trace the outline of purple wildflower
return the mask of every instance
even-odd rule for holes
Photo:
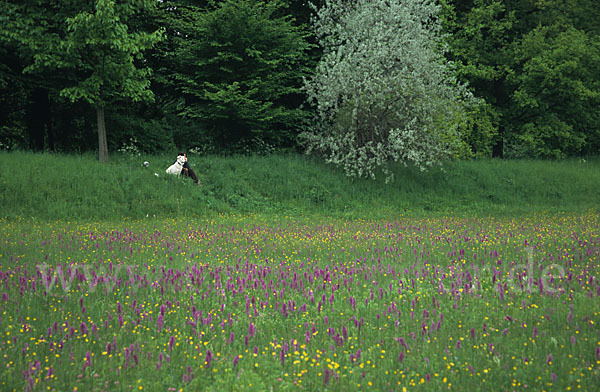
[[[205,367],[210,367],[211,362],[212,358],[212,354],[210,350],[208,350],[206,354],[205,361]]]

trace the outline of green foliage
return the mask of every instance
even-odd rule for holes
[[[120,4],[112,0],[97,0],[94,4],[94,10],[83,11],[67,19],[67,34],[60,43],[61,49],[60,53],[56,53],[50,64],[60,69],[70,69],[87,76],[76,81],[76,85],[64,88],[60,93],[73,101],[83,100],[93,105],[102,106],[124,98],[139,101],[152,99],[152,93],[149,89],[148,77],[150,70],[146,67],[137,66],[136,61],[142,60],[142,53],[161,39],[162,32],[158,30],[150,33],[128,31],[127,19],[140,9],[152,6],[153,1],[144,0],[129,1]]]
[[[45,88],[58,78],[57,75],[50,74],[42,75],[23,74],[23,69],[33,62],[33,58],[42,51],[54,46],[56,34],[45,34],[44,26],[57,20],[53,14],[48,15],[48,2],[30,0],[8,1],[2,1],[0,9],[0,56],[2,60],[0,66],[0,142],[16,148],[38,148],[39,140],[32,130],[32,124],[41,119],[45,115],[32,104],[32,96],[37,89]],[[60,31],[60,25],[55,29]],[[43,134],[41,140],[43,145]]]
[[[490,113],[499,132],[494,144],[495,156],[560,158],[598,151],[599,130],[597,109],[599,93],[598,80],[600,57],[598,50],[598,24],[591,21],[600,18],[600,12],[594,0],[549,0],[545,1],[519,0],[502,1],[494,0],[476,0],[468,2],[443,0],[443,28],[450,33],[447,38],[450,50],[450,58],[457,62],[461,80],[468,82],[477,96],[482,97],[491,107]]]
[[[456,150],[457,158],[488,158],[492,156],[492,147],[498,134],[497,125],[497,114],[492,106],[484,101],[479,101],[472,105],[467,107],[461,118],[457,119],[461,143]]]
[[[204,133],[221,149],[238,150],[249,141],[257,138],[269,144],[290,145],[295,137],[295,130],[306,114],[299,107],[301,102],[300,89],[302,77],[307,74],[307,52],[310,47],[303,29],[295,25],[289,17],[282,15],[280,2],[274,1],[229,0],[218,3],[215,7],[203,12],[193,11],[186,14],[191,19],[182,32],[187,38],[179,40],[179,47],[174,50],[178,61],[177,86],[186,99],[182,115],[195,121]]]
[[[396,1],[362,0],[351,4],[337,0],[330,0],[318,11],[314,23],[314,30],[323,49],[323,54],[314,76],[304,84],[310,101],[316,108],[317,117],[313,128],[302,134],[309,150],[324,154],[329,162],[342,166],[349,176],[375,178],[376,169],[381,168],[389,180],[393,177],[387,165],[392,161],[414,164],[423,169],[441,161],[461,149],[457,118],[465,117],[463,105],[472,101],[467,90],[455,80],[450,66],[442,56],[441,32],[436,19],[438,8],[433,1]]]
[[[124,113],[118,112],[116,113],[110,113],[107,117],[107,124],[112,131],[111,136],[111,144],[112,150],[116,150],[124,145],[134,145],[141,152],[148,154],[155,154],[176,150],[173,140],[173,124],[170,123],[168,118],[149,118],[143,119],[140,114],[128,112]],[[135,143],[130,143],[131,139],[135,139]]]
[[[564,29],[555,25],[538,27],[524,36],[516,52],[515,61],[522,65],[522,72],[513,74],[508,80],[514,87],[512,99],[516,113],[512,126],[517,129],[515,139],[523,145],[525,156],[560,158],[580,154],[585,147],[600,146],[600,113],[596,110],[600,105],[600,46],[597,40],[587,33],[572,27]]]
[[[150,69],[143,65],[143,52],[161,39],[162,32],[158,29],[153,32],[133,31],[129,27],[130,20],[134,15],[154,5],[152,0],[139,0],[124,2],[117,2],[113,0],[98,0],[91,3],[83,1],[69,1],[52,4],[30,0],[20,4],[10,2],[3,10],[1,17],[10,20],[11,33],[2,28],[1,39],[15,45],[23,63],[23,71],[35,78],[49,77],[48,81],[38,83],[46,89],[50,89],[73,102],[84,101],[97,107],[100,158],[107,157],[104,121],[104,106],[126,100],[140,101],[152,99],[148,77]]]
[[[391,160],[432,163],[443,156],[462,158],[497,156],[562,158],[596,153],[600,148],[598,101],[600,10],[596,0],[452,0],[401,2],[409,12],[389,12],[378,19],[367,5],[354,12],[356,2],[315,0],[313,9],[303,0],[254,1],[142,0],[125,1],[105,0],[3,0],[0,15],[0,143],[11,148],[76,152],[95,150],[97,137],[93,125],[100,113],[86,113],[86,105],[106,105],[106,123],[110,130],[107,147],[115,151],[134,136],[144,152],[158,152],[177,148],[217,152],[266,153],[299,149],[298,132],[308,129],[306,120],[316,113],[335,113],[304,133],[306,143],[338,163],[360,161],[365,167],[384,168]],[[304,26],[332,3],[331,16],[354,15],[358,23],[340,17],[332,23],[329,39],[317,30],[311,35]],[[456,95],[456,85],[467,84],[479,102]],[[382,46],[401,41],[402,45],[387,56]],[[351,64],[323,74],[323,64]],[[304,77],[316,86],[313,92],[302,90]],[[446,90],[431,88],[442,80],[450,83]],[[311,77],[322,55],[319,76]],[[307,92],[313,95],[311,105],[304,105]],[[401,154],[397,151],[422,151],[417,155]],[[320,94],[323,106],[316,105],[315,96]],[[409,21],[391,28],[409,14]],[[362,170],[359,175],[372,175],[376,171]],[[396,2],[381,2],[388,8]]]
[[[0,58],[2,58],[0,65],[0,120],[0,142],[5,146],[12,146],[25,145],[25,136],[23,131],[22,122],[24,115],[27,98],[25,86],[25,81],[20,76],[18,70],[20,64],[14,47],[5,47],[0,44]]]

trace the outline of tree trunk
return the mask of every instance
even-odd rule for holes
[[[504,143],[503,136],[503,132],[502,128],[499,128],[496,142],[492,147],[492,157],[497,158],[503,158]]]
[[[99,161],[104,163],[108,162],[108,153],[106,131],[105,123],[104,106],[96,106],[97,116],[98,135],[99,147]]]
[[[496,143],[492,147],[492,157],[499,158],[504,158],[504,140],[506,135],[504,130],[505,126],[504,118],[501,118],[500,123],[498,129],[498,134],[496,138]],[[506,102],[509,100],[506,96],[503,80],[498,79],[494,83],[494,94],[496,101],[494,104],[496,108],[501,108],[501,113],[504,113],[503,109],[507,107]]]
[[[30,101],[27,106],[26,117],[27,130],[28,132],[30,147],[33,151],[43,151],[45,146],[45,140],[46,127],[50,128],[50,106],[48,98],[48,91],[40,87],[36,87],[32,92],[30,96]]]

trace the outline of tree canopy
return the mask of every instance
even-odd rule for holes
[[[100,160],[128,143],[145,152],[193,148],[216,152],[261,152],[310,148],[345,166],[349,174],[370,175],[390,159],[425,165],[445,157],[466,158],[495,156],[559,158],[595,154],[600,150],[600,24],[600,9],[594,0],[397,0],[317,1],[291,0],[131,0],[5,0],[0,10],[0,148],[66,151],[98,150]]]
[[[108,161],[108,156],[104,112],[106,106],[127,99],[135,101],[151,100],[153,96],[148,78],[151,69],[144,66],[142,53],[161,39],[161,31],[148,32],[140,31],[129,31],[129,18],[133,15],[153,6],[154,2],[150,0],[134,0],[122,3],[111,0],[97,0],[91,4],[83,1],[69,3],[69,7],[62,7],[58,4],[54,5],[63,12],[60,17],[48,10],[49,6],[40,6],[40,2],[31,2],[9,8],[12,13],[16,35],[9,37],[28,50],[31,56],[22,72],[43,75],[58,71],[65,76],[61,78],[52,86],[59,94],[73,102],[81,100],[96,107],[99,145],[99,161]]]
[[[307,64],[310,45],[306,39],[307,33],[300,27],[294,25],[290,17],[282,13],[281,4],[276,1],[226,0],[206,10],[190,13],[191,19],[185,30],[176,32],[184,35],[175,51],[177,60],[176,87],[186,101],[181,113],[184,117],[195,120],[203,134],[197,136],[215,144],[220,149],[239,150],[252,143],[286,146],[294,143],[294,130],[307,114],[299,108],[302,101],[300,90],[302,79],[309,71]]]
[[[460,79],[468,82],[476,95],[484,98],[491,107],[499,131],[494,144],[494,155],[510,157],[538,157],[557,158],[598,152],[600,147],[598,115],[600,73],[598,48],[599,26],[591,21],[600,19],[600,11],[594,0],[475,0],[469,1],[443,0],[445,29],[448,33],[449,58],[457,62]]]

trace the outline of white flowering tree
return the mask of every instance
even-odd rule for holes
[[[462,144],[458,130],[464,121],[464,106],[473,100],[466,88],[456,81],[449,63],[444,58],[442,34],[436,18],[438,7],[433,0],[326,0],[312,21],[312,26],[322,48],[323,53],[314,75],[305,81],[304,87],[309,101],[316,109],[316,121],[300,135],[309,152],[317,152],[325,155],[327,161],[342,166],[349,176],[374,177],[379,168],[389,180],[393,178],[388,166],[390,162],[412,163],[422,169],[437,163],[450,156]]]

